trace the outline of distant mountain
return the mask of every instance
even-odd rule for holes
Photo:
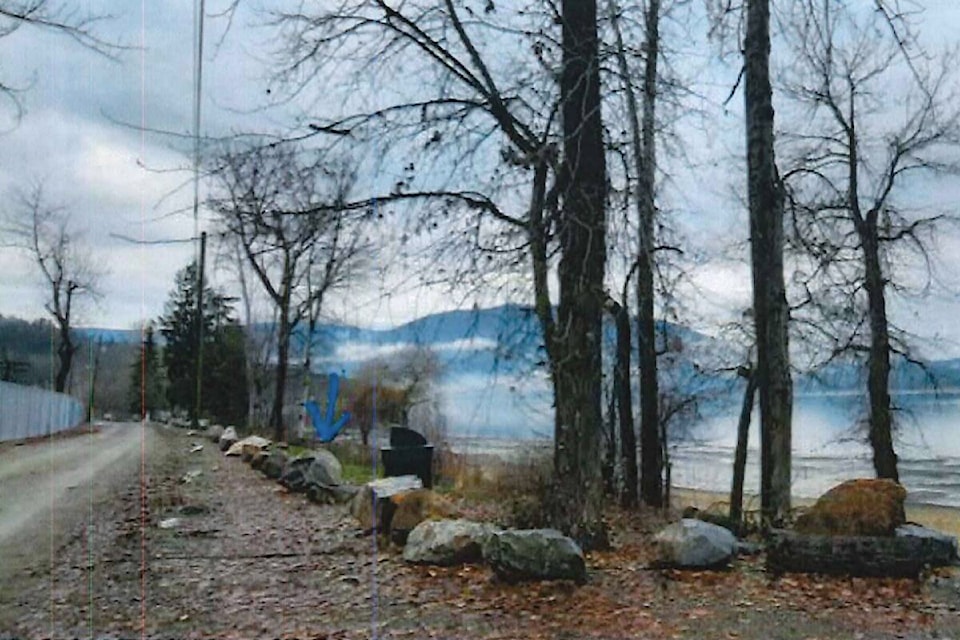
[[[140,330],[134,329],[129,330],[109,329],[90,327],[76,328],[77,335],[84,341],[90,340],[94,342],[101,341],[105,344],[138,344],[142,339]]]
[[[371,357],[384,356],[408,346],[426,346],[435,351],[443,364],[448,376],[501,374],[514,375],[528,373],[546,363],[539,323],[532,308],[512,303],[491,308],[449,311],[428,315],[392,328],[372,329],[337,323],[324,323],[317,328],[313,342],[313,356],[318,372],[325,368],[349,374]],[[960,388],[960,359],[933,361],[922,368],[895,357],[892,364],[891,390],[932,390],[936,388]],[[815,394],[865,389],[865,367],[852,363],[834,363],[815,373],[796,376],[795,384],[797,393]],[[694,352],[719,348],[714,339],[682,325],[660,322],[658,334],[685,346],[684,352]],[[83,339],[101,340],[106,343],[135,344],[141,340],[140,331],[96,328],[78,328],[77,333]],[[683,378],[693,378],[695,365],[684,355],[672,364],[683,371]],[[305,338],[305,328],[301,325],[294,337],[294,357],[299,358]],[[608,318],[604,320],[604,339],[612,347],[615,340],[615,328]],[[257,330],[268,331],[271,325],[259,324]],[[726,380],[730,374],[717,374]],[[699,373],[701,385],[705,374]]]
[[[371,356],[387,355],[392,351],[409,346],[427,346],[437,353],[449,375],[478,374],[514,374],[526,372],[546,364],[539,322],[532,308],[515,305],[505,305],[492,308],[443,312],[426,316],[391,329],[367,329],[337,324],[323,324],[316,330],[313,353],[319,366],[328,366],[349,373]],[[687,344],[702,343],[711,339],[693,330],[670,323],[661,323],[659,329],[671,340]],[[615,326],[605,318],[604,339],[612,347],[615,341]],[[302,342],[305,334],[302,330],[297,339]]]

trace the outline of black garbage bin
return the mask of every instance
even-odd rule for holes
[[[432,488],[432,475],[433,445],[428,444],[425,438],[414,430],[402,427],[392,427],[390,431],[390,446],[381,448],[381,456],[386,476],[416,475],[420,478],[425,488]]]

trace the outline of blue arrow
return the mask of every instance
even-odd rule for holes
[[[318,437],[324,443],[333,441],[351,417],[349,412],[345,412],[334,423],[334,415],[339,394],[339,376],[335,373],[331,373],[329,377],[326,415],[322,417],[318,405],[313,400],[307,401],[304,405],[310,417]]]

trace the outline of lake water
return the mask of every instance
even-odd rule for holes
[[[895,394],[895,402],[904,408],[897,412],[898,428],[896,443],[901,481],[908,490],[908,502],[960,507],[960,390],[948,390],[936,395],[929,393]],[[874,475],[864,431],[856,429],[857,420],[864,415],[863,398],[855,393],[796,397],[793,426],[793,495],[812,499],[843,480]],[[450,419],[455,449],[511,457],[517,453],[539,448],[549,453],[550,413],[541,396],[525,396],[521,405],[514,405],[510,395],[486,388],[486,409],[467,393],[460,395],[461,420]],[[738,411],[731,409],[684,426],[684,436],[670,447],[673,486],[725,492],[730,490]],[[753,412],[745,484],[746,493],[759,493],[758,411]],[[508,426],[498,429],[479,424]]]

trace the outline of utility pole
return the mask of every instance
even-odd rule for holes
[[[200,138],[202,91],[203,43],[205,4],[204,0],[200,0],[196,3],[195,24],[196,46],[194,50],[194,69],[195,73],[193,125],[194,135],[194,156],[193,203],[194,237],[198,236],[199,226],[199,186]],[[199,428],[202,394],[203,328],[203,306],[204,272],[206,241],[206,231],[200,234],[200,246],[197,264],[197,280],[196,377],[196,390],[194,410],[191,423],[194,429]]]
[[[205,266],[206,242],[207,236],[206,232],[202,232],[200,238],[200,251],[197,269],[197,276],[196,343],[196,388],[194,408],[191,426],[195,429],[199,428],[202,396],[203,347],[203,326],[204,322],[203,313],[204,276]]]

